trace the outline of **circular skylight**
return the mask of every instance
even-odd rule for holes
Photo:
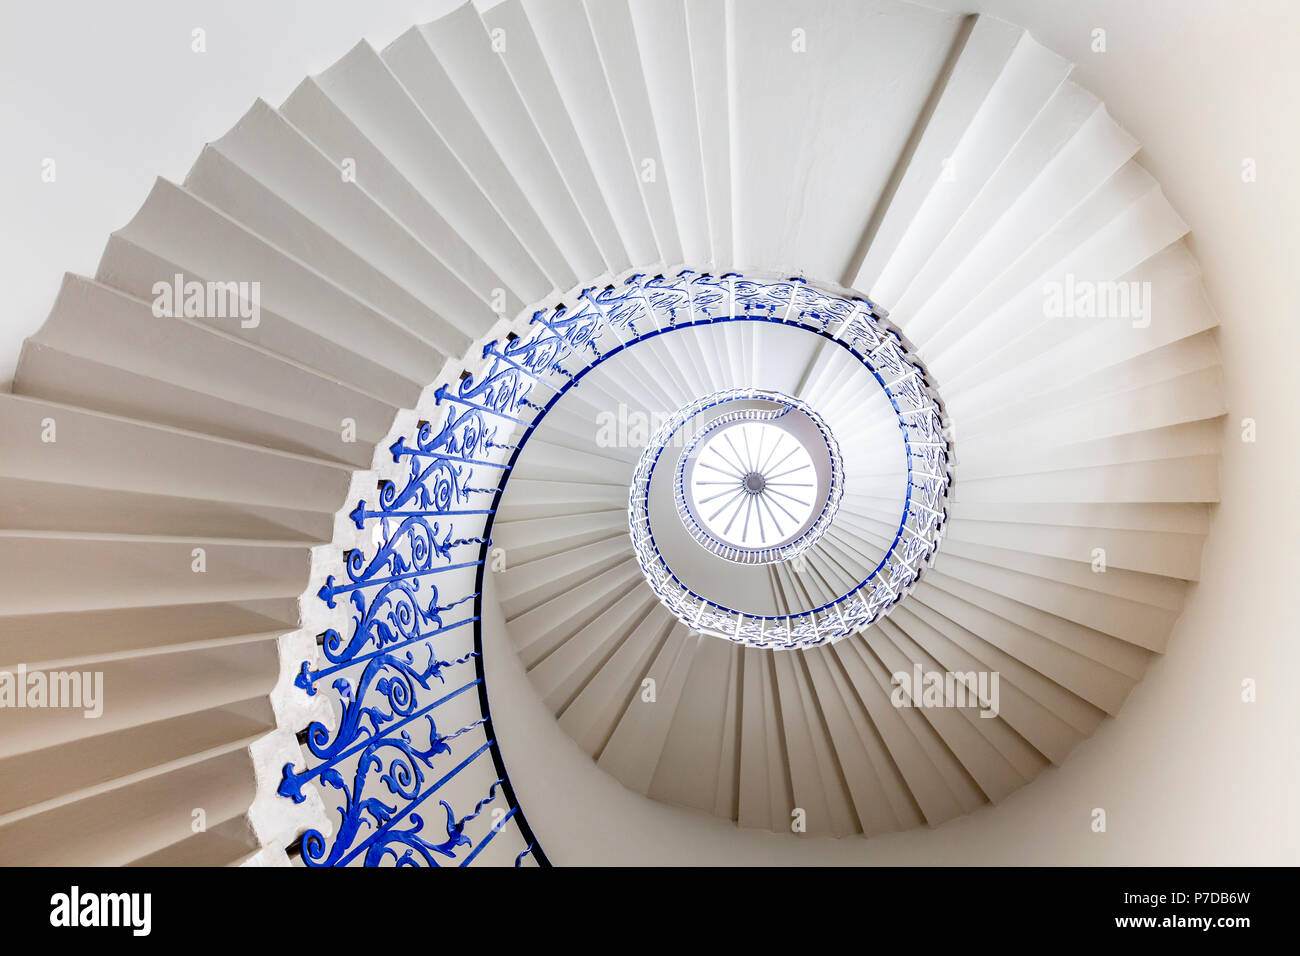
[[[786,429],[764,421],[741,421],[713,432],[700,447],[689,484],[690,508],[713,537],[727,544],[746,549],[782,546],[803,531],[819,504],[815,499],[819,480],[812,456],[803,443]]]
[[[678,432],[692,433],[673,470],[672,492],[678,516],[695,543],[725,560],[746,565],[787,561],[811,547],[830,524],[842,495],[843,470],[838,447],[823,420],[803,402],[780,393],[757,389],[735,389],[705,397],[679,411],[647,450],[656,462],[665,444]]]

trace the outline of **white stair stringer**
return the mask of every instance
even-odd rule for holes
[[[346,549],[372,547],[347,512],[396,470],[388,446],[440,414],[435,390],[483,367],[484,346],[531,334],[534,315],[614,289],[641,289],[638,334],[657,330],[565,393],[528,436],[492,519],[496,588],[520,661],[561,726],[601,767],[636,792],[759,829],[838,837],[932,826],[1005,796],[1066,756],[1120,706],[1167,641],[1198,571],[1216,500],[1224,402],[1211,309],[1177,215],[1134,157],[1138,147],[1056,57],[1018,28],[983,17],[969,21],[883,0],[853,11],[878,39],[867,57],[831,2],[651,3],[639,0],[510,0],[459,7],[378,50],[363,42],[276,107],[261,102],[206,148],[181,184],[159,180],[137,216],[110,238],[95,277],[67,276],[47,324],[26,343],[11,394],[0,397],[0,537],[4,540],[0,667],[102,672],[104,717],[54,710],[7,711],[1,730],[0,860],[7,863],[275,863],[304,831],[335,826],[319,792],[296,805],[275,794],[286,762],[305,762],[298,736],[313,720],[334,727],[334,703],[294,686],[303,664],[320,665],[317,634],[332,624],[315,595]],[[654,599],[628,540],[628,483],[654,424],[699,397],[732,387],[773,387],[811,404],[838,434],[848,475],[840,513],[802,564],[716,570],[718,585],[753,597],[757,614],[778,618],[835,601],[889,551],[908,480],[890,404],[832,340],[796,328],[796,307],[770,321],[672,327],[719,314],[696,284],[677,302],[646,291],[659,274],[669,286],[686,265],[693,275],[824,276],[871,300],[914,346],[945,403],[956,479],[937,560],[886,620],[835,643],[794,652],[745,647],[693,631]],[[899,707],[893,674],[997,671],[998,709]],[[157,283],[258,282],[259,315],[156,314]],[[532,393],[544,403],[591,361],[576,349]],[[593,345],[609,353],[632,335],[607,323]],[[1086,298],[1118,302],[1130,294],[1121,314],[1089,316]],[[448,653],[474,646],[468,627]]]

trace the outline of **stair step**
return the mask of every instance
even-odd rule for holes
[[[340,166],[288,118],[259,100],[240,122],[214,144],[214,150],[228,158],[373,267],[380,268],[396,284],[439,316],[447,348],[459,357],[470,340],[487,331],[496,318],[489,305],[408,228],[358,181],[347,182]]]
[[[75,692],[79,682],[83,693],[79,706],[14,708],[0,731],[0,756],[8,757],[68,744],[91,735],[100,736],[269,695],[277,680],[279,668],[278,649],[272,640],[248,643],[200,647],[78,665],[75,671],[45,672],[47,689],[58,683],[60,700],[76,702]],[[33,667],[27,669],[30,684],[36,686]],[[101,715],[87,719],[86,714],[102,708]],[[81,674],[79,681],[73,681],[71,674]],[[88,702],[87,694],[97,698]]]
[[[4,635],[0,642],[0,665],[8,667],[25,662],[28,666],[67,667],[131,657],[187,645],[193,647],[269,639],[297,628],[297,596],[274,599],[199,603],[75,611],[50,611],[27,615],[4,615]]]
[[[431,343],[343,289],[306,263],[277,248],[183,187],[160,180],[134,219],[114,235],[143,250],[178,264],[176,270],[143,264],[126,272],[125,256],[106,253],[95,278],[138,298],[153,301],[157,282],[175,284],[174,273],[182,273],[182,282],[259,282],[261,312],[256,319],[208,319],[233,335],[267,319],[267,311],[313,331],[413,382],[425,384],[440,374],[446,358]]]
[[[504,57],[519,89],[525,93],[533,118],[545,122],[565,112],[569,124],[557,122],[555,134],[571,136],[581,145],[604,202],[618,230],[630,263],[637,268],[664,261],[639,184],[639,157],[633,156],[627,143],[583,0],[556,0],[542,4],[512,0],[488,13],[489,26],[505,28],[515,41],[508,43]]]
[[[275,729],[275,719],[269,702],[264,696],[111,732],[81,738],[42,749],[0,759],[0,768],[12,782],[0,800],[0,819],[10,820],[15,811],[23,810],[25,816],[46,809],[51,802],[68,803],[84,798],[86,790],[99,790],[115,781],[199,753],[250,741]]]
[[[200,866],[214,867],[237,865],[260,849],[259,843],[244,817],[231,819],[165,848],[132,861],[129,865],[149,867]]]
[[[155,540],[112,537],[60,536],[13,532],[1,536],[5,547],[0,562],[4,581],[0,593],[7,614],[37,614],[53,606],[68,611],[91,610],[184,603],[293,597],[303,592],[310,569],[310,553],[306,547],[285,542],[249,543],[219,543],[189,540]],[[77,582],[74,590],[67,587],[68,580]]]
[[[504,219],[427,116],[374,49],[363,41],[328,69],[313,78],[316,85],[330,98],[352,123],[424,197],[500,279],[523,302],[537,301],[551,291],[552,284]]]
[[[555,289],[568,289],[578,282],[579,275],[565,257],[543,218],[479,124],[442,64],[434,54],[420,29],[413,27],[383,50],[381,57],[449,148],[472,175],[474,180]],[[484,59],[492,55],[484,50]]]
[[[242,815],[254,795],[254,774],[246,747],[207,758],[171,771],[0,827],[0,864],[53,866],[82,865],[118,866],[147,858],[193,836],[194,810],[202,810],[209,828]]]

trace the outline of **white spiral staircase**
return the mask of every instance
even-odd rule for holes
[[[296,736],[314,719],[337,727],[338,701],[293,686],[329,617],[315,596],[348,548],[374,548],[347,515],[394,467],[388,446],[444,411],[435,391],[480,368],[488,343],[527,338],[534,314],[636,275],[794,276],[871,301],[913,346],[947,411],[954,477],[938,555],[908,596],[864,632],[802,651],[747,647],[690,629],[648,587],[628,533],[628,496],[642,442],[602,440],[602,414],[656,422],[702,396],[739,386],[778,389],[825,416],[845,454],[845,495],[832,526],[799,566],[695,567],[720,593],[776,619],[835,599],[889,551],[908,474],[888,401],[831,342],[789,324],[732,322],[674,330],[626,348],[501,443],[528,432],[489,527],[502,564],[489,575],[522,664],[561,726],[611,775],[643,795],[789,835],[793,809],[805,810],[808,835],[875,834],[943,821],[1005,796],[1066,755],[1120,705],[1166,642],[1197,571],[1217,492],[1222,399],[1214,326],[1181,220],[1134,157],[1139,147],[1069,75],[1071,67],[1015,26],[894,3],[679,0],[510,0],[457,7],[378,51],[362,43],[275,108],[261,102],[201,155],[182,185],[160,180],[135,218],[111,237],[95,277],[68,276],[46,325],[26,343],[11,395],[0,396],[1,668],[104,671],[104,716],[57,709],[5,711],[0,729],[0,863],[271,863],[309,826],[329,832],[333,794],[312,788],[302,805],[275,795],[285,762],[311,763]],[[261,322],[153,315],[154,284],[185,279],[260,281]],[[999,671],[1000,713],[891,706],[891,673]],[[1046,289],[1118,281],[1150,284],[1149,313],[1096,318],[1047,316]],[[528,840],[486,849],[479,862],[511,862]],[[648,304],[638,332],[683,320]],[[475,645],[466,627],[437,653],[467,655]],[[598,347],[628,338],[607,327]]]

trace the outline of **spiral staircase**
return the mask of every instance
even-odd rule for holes
[[[1122,705],[1177,621],[1214,509],[1224,406],[1212,311],[1183,238],[1187,228],[1134,157],[1139,147],[1070,76],[1070,65],[1010,24],[894,3],[665,0],[511,0],[457,6],[378,51],[363,42],[276,107],[261,102],[201,154],[182,185],[159,180],[137,215],[110,238],[95,277],[68,275],[46,325],[26,343],[11,394],[0,396],[0,515],[5,535],[0,668],[104,673],[104,716],[57,709],[6,710],[0,729],[0,863],[547,863],[494,736],[481,630],[496,605],[529,680],[566,733],[607,773],[645,797],[800,839],[931,827],[1004,797],[1062,759]],[[808,549],[768,563],[740,564],[689,540],[675,510],[665,421],[702,398],[771,392],[823,418],[842,456],[842,498]],[[997,671],[1002,695],[993,720],[980,707],[896,707],[893,674]],[[260,316],[156,315],[157,284],[258,281]],[[1148,290],[1145,313],[1050,315],[1044,297],[1090,284]],[[664,449],[661,477],[634,484],[647,449]],[[655,545],[628,529],[640,501]],[[880,572],[914,538],[895,581]],[[930,405],[908,420],[903,391]]]

